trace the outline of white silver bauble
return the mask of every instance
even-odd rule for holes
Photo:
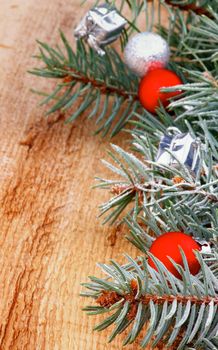
[[[162,68],[166,66],[169,60],[170,52],[169,46],[167,42],[159,35],[155,33],[147,32],[143,32],[137,34],[130,39],[126,46],[124,50],[124,58],[125,62],[130,69],[137,75],[141,77],[145,76],[148,70],[158,68]]]

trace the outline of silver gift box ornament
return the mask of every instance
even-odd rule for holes
[[[180,133],[175,135],[169,134],[165,134],[161,139],[157,156],[156,160],[158,164],[170,167],[171,166],[176,168],[180,168],[180,163],[182,164],[189,170],[196,175],[199,169],[200,165],[200,141],[193,138],[190,133]]]
[[[119,37],[124,27],[127,22],[123,17],[119,15],[115,8],[112,7],[107,4],[95,7],[88,12],[83,18],[79,24],[76,28],[74,32],[74,36],[78,39],[82,38],[86,39],[90,47],[91,47],[96,51],[102,56],[106,53],[103,49],[104,46],[113,42]]]

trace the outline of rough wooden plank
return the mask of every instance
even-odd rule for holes
[[[106,262],[110,258],[121,259],[121,253],[125,251],[134,257],[138,253],[124,239],[122,234],[118,235],[115,247],[111,246],[109,237],[112,229],[102,226],[96,217],[98,213],[97,205],[106,199],[107,194],[98,190],[90,190],[95,174],[107,175],[99,160],[105,153],[105,147],[108,141],[91,135],[94,126],[83,117],[71,126],[65,125],[62,118],[58,115],[47,120],[43,115],[43,110],[36,108],[37,96],[30,94],[30,88],[42,88],[46,83],[25,73],[36,63],[29,57],[36,52],[35,38],[55,43],[58,37],[58,30],[60,26],[69,37],[73,26],[84,11],[79,6],[80,0],[73,1],[15,0],[1,0],[0,11],[0,140],[0,193],[1,197],[0,220],[1,224],[0,247],[0,315],[0,349],[4,350],[8,349],[85,350],[122,349],[120,339],[109,345],[105,344],[107,332],[98,334],[91,331],[97,319],[87,317],[81,310],[84,305],[84,299],[79,298],[80,282],[86,281],[87,275],[99,273],[95,266],[96,261]],[[123,144],[124,140],[118,138],[113,141]],[[136,346],[130,346],[125,349],[136,349]]]

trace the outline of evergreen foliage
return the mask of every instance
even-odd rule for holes
[[[51,104],[48,114],[57,111],[69,113],[68,123],[72,121],[86,111],[88,118],[95,118],[98,132],[114,135],[125,127],[130,126],[132,141],[128,152],[113,144],[109,154],[111,161],[102,161],[113,173],[111,179],[98,178],[98,187],[111,191],[112,197],[100,206],[101,215],[108,213],[103,221],[113,223],[117,220],[124,220],[129,230],[127,239],[140,250],[141,254],[136,260],[127,256],[128,264],[120,265],[112,260],[110,265],[99,264],[107,276],[103,278],[90,277],[90,282],[83,284],[86,289],[81,295],[94,299],[95,305],[88,306],[84,309],[89,315],[109,314],[95,329],[99,331],[113,325],[113,330],[109,342],[125,330],[128,332],[123,345],[133,343],[138,337],[142,347],[178,349],[218,349],[218,255],[217,248],[218,226],[218,110],[218,0],[163,0],[157,1],[135,0],[105,1],[115,6],[122,15],[126,14],[128,24],[120,40],[121,52],[130,35],[145,28],[139,27],[139,17],[145,16],[147,30],[156,30],[168,41],[172,52],[169,67],[180,75],[184,84],[167,90],[181,90],[182,94],[171,102],[169,109],[160,106],[155,117],[140,106],[137,94],[139,79],[123,64],[122,55],[113,48],[107,48],[105,57],[99,56],[81,41],[77,41],[77,47],[74,51],[65,36],[61,32],[62,46],[53,48],[47,44],[39,42],[40,52],[37,58],[43,63],[41,68],[34,68],[31,73],[46,78],[54,78],[57,82],[55,89],[50,93],[39,93],[45,96],[41,104]],[[152,256],[158,268],[157,272],[147,264],[148,251],[155,238],[168,231],[182,231],[196,238],[202,238],[211,243],[212,252],[207,254],[196,253],[201,266],[200,272],[195,276],[191,275],[185,256],[182,251],[183,267],[173,262],[181,276],[181,280],[172,275],[159,260]],[[160,139],[169,127],[177,128],[183,132],[190,132],[193,137],[198,137],[201,141],[201,165],[196,176],[182,164],[177,168],[162,166],[155,160]],[[168,25],[162,25],[167,13]],[[73,107],[79,100],[80,104],[76,111]]]
[[[190,274],[187,262],[183,253],[184,270],[180,265],[174,264],[182,276],[182,280],[175,278],[165,267],[161,262],[150,254],[158,267],[158,273],[148,265],[145,257],[139,257],[136,261],[127,255],[128,262],[127,266],[121,266],[112,260],[111,265],[99,264],[108,277],[103,279],[90,276],[91,282],[83,285],[89,290],[82,295],[95,299],[98,305],[83,308],[89,315],[104,314],[110,313],[108,317],[95,327],[98,332],[114,324],[114,328],[109,338],[109,342],[122,332],[127,329],[128,333],[122,344],[133,343],[138,336],[142,334],[140,343],[143,349],[150,343],[153,349],[157,344],[172,349],[217,349],[218,344],[217,337],[218,315],[217,311],[218,301],[218,281],[217,277],[218,257],[216,253],[210,255],[210,268],[198,253],[198,258],[201,265],[201,273],[197,277]]]
[[[103,131],[105,135],[111,127],[115,117],[117,122],[111,131],[112,136],[117,133],[138,109],[141,109],[136,92],[136,88],[138,84],[138,79],[134,74],[129,72],[116,51],[108,48],[106,56],[101,57],[93,50],[85,47],[82,41],[78,41],[75,53],[62,32],[61,37],[65,47],[65,52],[58,47],[54,49],[43,43],[39,42],[40,48],[40,55],[36,57],[44,63],[43,67],[34,69],[30,72],[40,77],[57,79],[60,81],[57,85],[55,89],[51,94],[43,93],[45,97],[41,103],[43,105],[52,102],[52,107],[48,110],[47,115],[58,111],[65,112],[71,109],[72,113],[66,121],[71,122],[89,108],[88,119],[96,117],[97,132]],[[72,107],[79,101],[81,106],[75,111]],[[123,102],[126,102],[126,110],[121,109]],[[116,117],[119,113],[119,119]]]

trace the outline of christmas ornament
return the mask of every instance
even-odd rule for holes
[[[195,238],[196,242],[200,245],[200,253],[203,254],[211,254],[212,250],[211,248],[211,244],[205,240],[203,240],[200,238]]]
[[[166,66],[169,60],[170,50],[167,42],[159,35],[154,33],[148,32],[142,32],[144,33],[139,33],[132,37],[127,44],[124,51],[124,58],[125,62],[130,69],[138,76],[143,77],[151,69],[161,68]]]
[[[182,84],[181,79],[173,72],[169,70],[162,68],[152,70],[147,73],[141,81],[139,87],[139,99],[144,108],[150,112],[155,114],[156,108],[160,105],[160,101],[166,108],[170,102],[169,99],[176,96],[182,92],[180,90],[172,92],[165,92],[159,91],[163,88],[170,87]]]
[[[181,133],[179,129],[172,127],[167,129],[167,133],[161,138],[160,142],[157,156],[156,160],[158,164],[170,167],[172,166],[178,169],[182,164],[189,170],[190,170],[193,175],[196,175],[199,170],[200,164],[200,149],[201,147],[200,140],[192,137],[190,133]]]
[[[127,22],[123,17],[119,15],[115,8],[107,4],[102,5],[94,7],[85,15],[79,24],[74,31],[74,35],[77,39],[81,38],[85,38],[90,46],[102,56],[106,53],[103,49],[104,46],[111,43],[117,39],[120,35],[124,27]]]
[[[200,265],[194,253],[194,249],[200,251],[201,247],[193,238],[186,234],[181,232],[169,232],[163,234],[156,239],[152,244],[149,251],[151,253],[162,262],[169,271],[176,277],[182,279],[179,273],[171,262],[168,257],[172,258],[177,264],[183,266],[182,256],[180,250],[180,246],[182,249],[187,259],[190,271],[192,275],[196,275],[200,269]],[[151,267],[157,270],[156,266],[152,259],[149,256],[148,263]]]

